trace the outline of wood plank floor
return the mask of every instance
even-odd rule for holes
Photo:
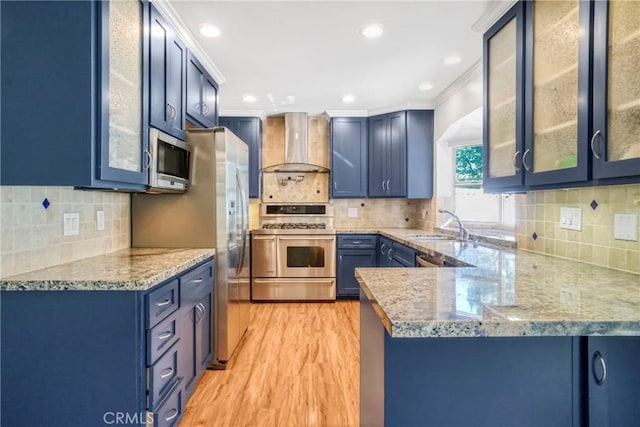
[[[225,371],[206,371],[187,405],[180,427],[204,426],[208,427],[229,426],[291,427],[308,426],[359,426],[359,307],[357,301],[338,301],[334,303],[294,303],[252,304],[250,325],[241,344],[232,357]]]

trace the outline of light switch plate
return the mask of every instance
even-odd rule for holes
[[[637,214],[632,214],[620,213],[614,215],[614,239],[620,240],[633,241],[638,241],[638,218]]]
[[[79,235],[79,213],[63,213],[63,235],[66,236]]]
[[[581,208],[560,207],[560,228],[578,231],[581,231],[582,221],[582,215]]]
[[[105,230],[105,218],[104,211],[99,209],[96,213],[96,226],[98,231],[102,231]]]
[[[358,215],[358,209],[356,208],[348,208],[348,217],[352,218],[356,218]]]

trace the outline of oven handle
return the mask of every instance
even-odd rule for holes
[[[309,235],[301,235],[299,236],[277,236],[278,240],[327,240],[327,241],[331,240],[335,240],[335,236]]]

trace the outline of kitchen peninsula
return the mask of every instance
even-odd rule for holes
[[[577,262],[516,250],[456,241],[417,241],[410,231],[385,232],[380,233],[421,251],[433,251],[465,262],[476,267],[357,269],[356,275],[361,286],[361,425],[514,426],[632,426],[640,417],[635,390],[640,389],[640,368],[637,362],[640,351],[640,276]]]

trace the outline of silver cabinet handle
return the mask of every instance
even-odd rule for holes
[[[168,331],[160,335],[158,335],[158,339],[161,340],[165,340],[171,337],[174,334],[170,331]]]
[[[599,134],[600,136],[601,132],[600,130],[597,130],[593,135],[590,142],[590,146],[593,156],[598,160],[600,160],[600,157],[597,152],[595,148],[595,141]]]
[[[156,303],[156,306],[160,307],[165,306],[171,303],[171,299],[167,299],[161,302]]]
[[[195,309],[197,310],[199,314],[196,314],[196,323],[199,323],[201,320],[203,315],[202,310],[200,306],[200,303],[199,303],[195,305]]]
[[[203,107],[203,115],[208,115],[210,111],[210,109],[207,103],[205,102],[202,103]]]
[[[204,280],[201,278],[200,278],[193,280],[192,283],[200,283]]]
[[[527,165],[526,160],[528,154],[532,152],[531,151],[530,149],[526,149],[524,153],[523,152],[522,163],[526,171],[530,171],[531,169],[531,167]]]
[[[337,183],[338,182],[334,181],[334,190],[337,190]]]
[[[602,385],[606,381],[607,373],[606,364],[604,359],[600,352],[596,351],[593,356],[592,361],[592,369],[595,381],[597,385]],[[595,369],[596,360],[599,362],[602,369],[602,375],[599,379]]]
[[[147,159],[147,163],[144,169],[147,170],[149,170],[151,166],[152,162],[152,156],[149,150],[145,149],[144,151],[144,155],[145,153]]]
[[[391,260],[392,260],[393,248],[390,248],[387,254],[388,259]]]
[[[381,245],[381,247],[380,251],[382,255],[386,255],[385,254],[384,250],[386,246],[383,242]]]
[[[172,415],[165,418],[165,421],[170,421],[176,418],[179,413],[179,411],[175,408],[171,410],[173,413]]]
[[[381,183],[382,190],[385,190],[385,182],[384,179]]]
[[[170,111],[169,116],[169,120],[172,121],[176,119],[177,117],[177,111],[176,107],[172,104],[171,103],[167,103],[168,108],[169,106]]]
[[[171,376],[172,375],[174,371],[173,368],[170,367],[164,370],[165,373],[160,376],[161,379],[164,379]]]
[[[516,172],[518,172],[522,169],[517,166],[517,157],[520,153],[519,149],[518,151],[516,151],[513,157],[513,166]]]
[[[353,241],[352,244],[356,244],[355,245],[363,243],[360,241]]]

